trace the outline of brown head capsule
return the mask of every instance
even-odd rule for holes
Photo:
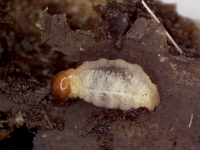
[[[53,81],[52,88],[52,93],[55,98],[61,101],[65,100],[68,96],[70,92],[70,86],[68,77],[66,73],[66,71],[62,71],[58,73],[55,77]]]

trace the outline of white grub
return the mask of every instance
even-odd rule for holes
[[[166,34],[169,39],[175,47],[180,54],[184,53],[182,51],[173,39],[167,31],[166,30]],[[146,9],[157,22],[160,23],[160,22],[153,12],[151,10],[143,0],[142,1],[143,6],[146,8]]]
[[[156,85],[152,83],[149,77],[143,70],[140,66],[136,64],[132,64],[120,59],[114,60],[109,60],[102,58],[98,59],[100,60],[94,61],[87,61],[82,64],[79,68],[75,69],[70,69],[65,72],[69,76],[70,88],[70,92],[69,97],[79,97],[83,99],[87,102],[92,103],[96,106],[100,107],[104,107],[114,109],[128,110],[132,108],[146,107],[152,112],[156,106],[160,103],[160,99],[158,91]]]
[[[191,118],[188,126],[190,128],[191,127],[193,118],[193,114],[191,114]]]

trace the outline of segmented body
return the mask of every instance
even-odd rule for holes
[[[132,64],[128,63],[123,60],[119,59],[115,60],[99,59],[100,60],[90,62],[86,62],[78,68],[72,71],[72,76],[73,76],[71,84],[74,85],[76,92],[72,92],[71,97],[79,97],[83,99],[88,102],[92,103],[96,106],[101,107],[114,108],[118,108],[124,110],[128,110],[132,108],[146,107],[150,110],[152,110],[159,104],[160,100],[156,85],[152,83],[148,76],[138,64]]]

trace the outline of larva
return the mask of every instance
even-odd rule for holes
[[[56,75],[53,81],[52,88],[52,93],[57,99],[64,100],[64,99],[74,97],[74,98],[78,97],[85,100],[87,102],[92,103],[96,106],[100,107],[104,107],[113,109],[118,108],[122,110],[128,110],[132,108],[136,109],[140,107],[145,107],[152,111],[160,103],[160,99],[158,91],[156,85],[152,83],[149,77],[143,70],[140,66],[136,64],[132,64],[120,59],[114,60],[109,60],[101,58],[96,61],[88,61],[84,62],[81,66],[76,69],[70,69],[61,72]]]

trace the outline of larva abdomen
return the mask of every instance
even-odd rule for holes
[[[96,61],[86,62],[78,68],[74,70],[75,77],[71,84],[76,84],[73,89],[79,92],[74,95],[72,91],[71,97],[75,97],[77,96],[85,100],[85,101],[93,103],[96,106],[101,107],[114,108],[118,108],[124,110],[128,110],[134,108],[145,107],[152,111],[160,102],[160,98],[157,90],[157,86],[151,82],[148,76],[139,65],[127,63],[126,61],[120,59],[114,60],[108,60],[102,58]]]

